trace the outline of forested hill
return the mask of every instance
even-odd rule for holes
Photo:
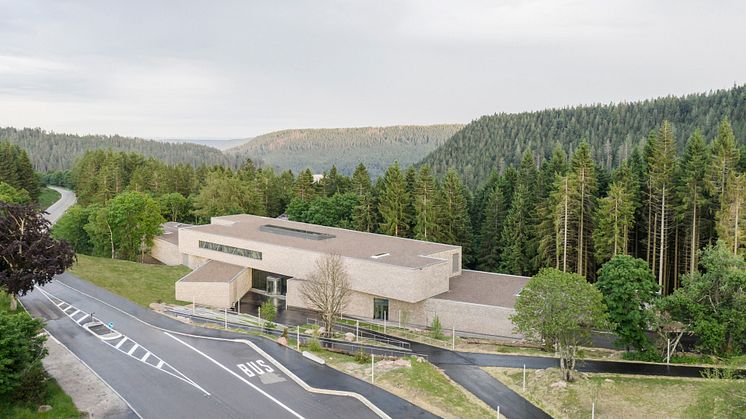
[[[527,149],[537,157],[549,158],[554,147],[559,144],[571,155],[583,138],[589,142],[596,162],[606,168],[616,167],[637,146],[644,142],[650,131],[660,126],[663,120],[669,120],[674,127],[677,146],[680,152],[695,128],[700,128],[707,139],[713,138],[724,115],[730,119],[738,144],[746,145],[746,86],[738,86],[731,89],[679,97],[668,97],[638,102],[574,107],[513,114],[498,114],[482,117],[468,124],[440,147],[425,157],[422,162],[430,165],[436,173],[443,174],[450,167],[455,168],[462,176],[465,183],[472,187],[481,184],[493,170],[501,171],[509,165],[518,164]]]
[[[375,127],[355,128],[307,129],[282,130],[261,135],[244,145],[226,150],[226,154],[239,156],[241,161],[246,158],[259,159],[266,164],[282,169],[291,169],[296,173],[307,168],[319,173],[335,164],[339,172],[349,176],[360,162],[365,164],[372,176],[376,177],[381,174],[396,160],[405,167],[418,161],[442,144],[463,126],[453,124],[449,125]]]
[[[6,141],[18,145],[27,151],[36,171],[45,172],[70,169],[76,160],[88,150],[101,149],[110,149],[115,151],[136,152],[149,157],[154,157],[168,164],[185,163],[197,166],[201,164],[213,165],[217,164],[236,167],[235,157],[224,155],[220,150],[202,145],[183,143],[178,144],[118,136],[92,135],[82,136],[49,132],[39,129],[30,129],[0,128],[0,142]]]

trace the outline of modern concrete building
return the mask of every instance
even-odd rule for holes
[[[340,255],[350,277],[352,294],[344,314],[365,319],[381,319],[425,326],[437,314],[444,326],[466,332],[513,336],[512,325],[507,316],[513,311],[516,296],[529,278],[466,270],[461,269],[462,247],[249,215],[212,217],[211,224],[195,226],[173,223],[164,224],[164,234],[155,239],[151,255],[168,265],[184,264],[194,270],[176,283],[176,299],[222,308],[231,307],[245,300],[270,299],[282,308],[292,307],[309,308],[301,290],[304,279],[313,271],[316,261],[328,254]]]

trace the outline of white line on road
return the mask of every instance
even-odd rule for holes
[[[82,311],[78,309],[75,309],[77,310],[68,316],[71,317],[71,318],[75,316]]]
[[[123,344],[124,342],[128,340],[128,339],[125,335],[122,340],[117,343],[117,345],[113,346],[116,348],[114,349],[119,349]]]
[[[140,359],[142,362],[146,362],[146,361],[150,356],[151,354],[148,350],[145,355]]]
[[[240,380],[251,387],[283,408],[298,418],[303,419],[303,417],[292,409],[258,387],[235,372],[217,361],[198,349],[167,332],[163,332],[168,336],[191,349]]]
[[[127,355],[132,355],[134,353],[136,349],[140,347],[136,342],[130,349],[127,353]]]

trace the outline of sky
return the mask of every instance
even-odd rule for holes
[[[722,89],[746,82],[746,1],[631,1],[499,0],[485,1],[390,0],[321,1],[200,1],[184,0],[138,1],[0,0],[0,126],[40,127],[50,131],[84,134],[117,134],[150,138],[245,138],[279,129],[449,123],[466,123],[485,114],[538,110],[543,108],[626,101]]]

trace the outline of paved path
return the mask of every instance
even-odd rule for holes
[[[296,352],[263,338],[191,326],[150,311],[69,274],[64,274],[51,283],[23,297],[23,303],[32,314],[47,319],[47,330],[69,348],[120,394],[138,415],[145,417],[261,417],[364,418],[377,417],[373,410],[355,397],[310,393],[293,380],[291,374],[313,387],[358,393],[390,417],[432,418],[431,414],[383,390],[348,375],[305,359]],[[127,337],[127,342],[121,338],[109,343],[102,341],[80,325],[86,323],[91,313],[105,323],[114,322],[113,329]]]
[[[45,217],[53,224],[57,222],[65,212],[68,209],[77,202],[76,194],[71,190],[55,186],[47,186],[51,189],[55,190],[61,194],[61,198],[49,207],[46,211]]]

